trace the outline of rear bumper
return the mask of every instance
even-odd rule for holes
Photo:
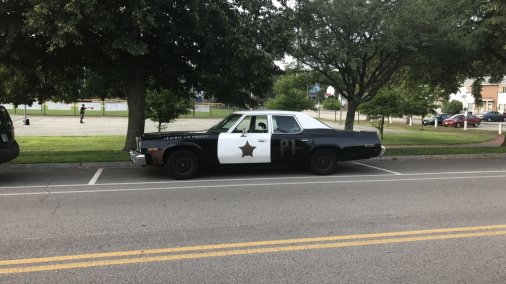
[[[145,155],[136,151],[132,150],[129,153],[130,158],[131,162],[135,164],[136,165],[146,166],[146,160]]]

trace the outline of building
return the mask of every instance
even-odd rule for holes
[[[481,95],[482,95],[483,105],[477,106],[471,92],[472,92],[472,86],[473,80],[469,79],[465,81],[463,85],[456,94],[450,94],[450,100],[457,100],[462,102],[465,109],[475,114],[480,113],[486,111],[497,111],[501,113],[506,113],[506,77],[504,77],[502,81],[498,83],[489,83],[486,79],[484,83],[483,81]]]

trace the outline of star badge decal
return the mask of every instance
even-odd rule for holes
[[[242,157],[249,156],[253,157],[253,151],[256,147],[251,146],[248,141],[247,141],[245,145],[241,147],[239,147],[242,151]]]

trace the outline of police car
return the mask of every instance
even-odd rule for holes
[[[147,133],[137,138],[137,149],[130,152],[130,159],[134,164],[153,166],[165,166],[169,175],[176,179],[186,179],[194,177],[201,167],[221,165],[257,164],[280,165],[307,165],[313,173],[323,175],[334,173],[337,168],[337,161],[364,159],[381,156],[385,150],[375,132],[358,132],[338,130],[334,129],[304,113],[287,111],[243,111],[232,113],[220,122],[206,131],[194,132],[181,132]]]

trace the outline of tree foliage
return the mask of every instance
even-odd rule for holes
[[[334,97],[329,97],[324,100],[322,105],[324,109],[337,111],[341,109],[341,107],[340,103],[338,99]]]
[[[361,113],[366,114],[373,125],[379,130],[381,139],[383,139],[383,137],[385,118],[391,116],[395,117],[399,117],[403,115],[402,98],[400,92],[398,88],[383,88],[374,98],[367,102],[362,104],[359,109],[360,109]]]
[[[189,97],[171,90],[166,89],[158,90],[152,87],[148,89],[146,99],[146,117],[156,122],[158,131],[159,133],[163,128],[161,123],[169,123],[174,121],[181,115],[188,114],[190,111],[193,105]]]
[[[307,97],[305,78],[296,74],[290,74],[286,75],[280,76],[274,84],[273,91],[275,97],[265,103],[265,106],[269,109],[300,111],[314,108],[314,102]]]
[[[463,105],[462,102],[456,100],[452,100],[452,101],[444,103],[441,108],[444,113],[448,113],[453,115],[456,114],[461,113],[463,109]]]

